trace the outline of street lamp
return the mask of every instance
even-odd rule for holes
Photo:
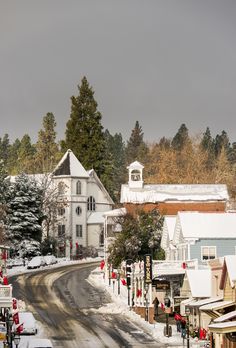
[[[170,305],[170,303],[171,305],[170,300],[168,296],[167,295],[164,299],[164,303],[166,308],[165,307],[166,317],[166,328],[164,330],[164,334],[166,337],[170,337],[171,335],[171,330],[169,326],[169,319]]]
[[[119,266],[117,270],[117,274],[118,288],[118,295],[120,295],[120,276],[121,270]]]
[[[191,308],[187,307],[185,308],[185,312],[187,320],[186,326],[187,334],[187,348],[190,348],[189,335],[189,321],[190,309]]]
[[[15,338],[13,339],[15,344],[16,348],[18,348],[18,347],[20,340],[20,335],[17,333],[15,333],[13,337]]]
[[[146,304],[145,313],[145,321],[148,321],[148,296],[149,284],[147,283],[145,283],[145,306]]]

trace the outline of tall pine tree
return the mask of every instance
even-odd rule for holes
[[[64,151],[70,148],[74,153],[82,164],[87,169],[94,169],[108,190],[112,183],[111,179],[113,167],[110,154],[107,150],[103,129],[101,122],[102,117],[101,113],[97,110],[97,103],[94,98],[94,91],[84,76],[79,87],[78,85],[79,93],[78,97],[72,96],[71,99],[71,111],[70,118],[67,123],[66,134],[65,140],[61,144]]]
[[[36,160],[37,168],[39,173],[48,173],[52,171],[56,164],[58,160],[59,156],[59,151],[58,146],[56,142],[56,130],[55,132],[56,123],[54,115],[51,113],[47,113],[43,120],[43,129],[40,130],[38,134],[38,140],[36,146],[37,153],[36,154]]]
[[[190,139],[188,132],[188,130],[185,124],[182,124],[179,129],[175,136],[174,136],[172,140],[171,145],[175,150],[180,151],[189,143],[191,142]]]
[[[146,144],[143,139],[144,134],[142,130],[142,127],[140,126],[138,121],[136,121],[135,126],[131,133],[131,135],[127,143],[126,150],[126,164],[128,165],[134,161],[137,160],[145,164],[145,160],[148,152],[148,148]]]

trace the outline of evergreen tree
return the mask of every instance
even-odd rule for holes
[[[214,145],[215,152],[215,156],[218,157],[224,147],[224,151],[225,150],[227,157],[230,151],[230,145],[229,138],[226,131],[223,130],[220,135],[218,134],[216,135]]]
[[[142,127],[140,126],[138,121],[136,121],[135,126],[131,133],[131,135],[127,143],[126,150],[125,149],[126,157],[126,164],[128,165],[136,160],[142,162],[140,163],[145,163],[146,157],[148,152],[148,148],[146,144],[143,139],[144,134],[142,130]]]
[[[213,141],[209,127],[207,127],[205,133],[204,131],[203,136],[200,144],[203,150],[210,151],[212,150],[212,147]]]
[[[4,240],[5,236],[5,227],[7,210],[7,206],[9,191],[10,182],[8,178],[7,177],[7,173],[5,169],[5,167],[3,163],[3,160],[1,160],[0,163],[0,183],[1,181],[0,190],[0,242],[1,244]]]
[[[5,134],[3,138],[1,139],[0,137],[0,160],[2,160],[5,166],[7,163],[7,162],[9,155],[10,146],[10,142],[8,134]]]
[[[171,145],[175,150],[180,151],[182,150],[185,145],[187,145],[188,142],[190,142],[189,133],[188,135],[188,130],[185,124],[182,124],[179,129],[178,131],[172,140]]]
[[[30,135],[26,134],[22,137],[18,153],[17,172],[18,174],[22,172],[29,173],[34,173],[38,171],[35,167],[34,157],[36,150],[35,152],[35,147],[31,144],[31,140]]]
[[[86,169],[90,169],[93,168],[104,184],[109,190],[108,186],[111,184],[112,170],[112,165],[110,155],[107,150],[103,131],[103,127],[101,123],[102,115],[97,109],[97,103],[94,98],[94,92],[87,81],[86,77],[83,77],[81,84],[78,88],[80,93],[77,97],[73,96],[71,98],[72,105],[71,106],[71,112],[69,121],[67,122],[66,135],[65,141],[61,142],[63,152],[64,151],[70,148],[74,153]]]
[[[17,173],[17,172],[18,154],[21,143],[19,139],[17,138],[14,142],[10,147],[9,153],[9,157],[7,162],[7,166],[9,174],[12,175],[16,175]]]
[[[114,136],[110,134],[110,133],[107,129],[104,134],[108,150],[111,153],[114,167],[114,171],[115,175],[113,177],[114,193],[113,198],[117,203],[119,200],[120,188],[122,183],[124,183],[126,175],[125,156],[125,145],[122,138],[122,135],[117,133]]]
[[[6,235],[8,240],[13,243],[17,243],[25,239],[31,240],[35,240],[40,242],[42,237],[42,227],[41,227],[43,219],[42,204],[42,191],[39,187],[34,179],[30,179],[28,175],[22,174],[17,176],[15,182],[11,184],[10,189],[10,198],[8,203],[7,228]]]
[[[43,120],[43,129],[40,130],[38,134],[38,140],[36,146],[37,153],[36,154],[36,158],[37,168],[39,173],[51,172],[55,166],[58,160],[59,151],[58,146],[56,142],[56,132],[55,130],[56,124],[54,115],[51,113],[47,113]]]

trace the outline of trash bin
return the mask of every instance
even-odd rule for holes
[[[172,335],[172,326],[169,325],[168,328],[168,336],[167,333],[167,326],[164,327],[164,336],[169,337],[173,336]]]

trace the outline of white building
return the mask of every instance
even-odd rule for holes
[[[93,246],[98,249],[103,247],[104,243],[104,220],[103,213],[112,210],[114,203],[103,185],[94,170],[86,171],[82,165],[70,149],[64,155],[56,167],[53,172],[52,180],[57,186],[62,200],[67,203],[64,207],[58,210],[58,217],[57,236],[53,236],[58,238],[71,249],[72,255],[75,255],[78,247],[82,246],[84,247]]]

